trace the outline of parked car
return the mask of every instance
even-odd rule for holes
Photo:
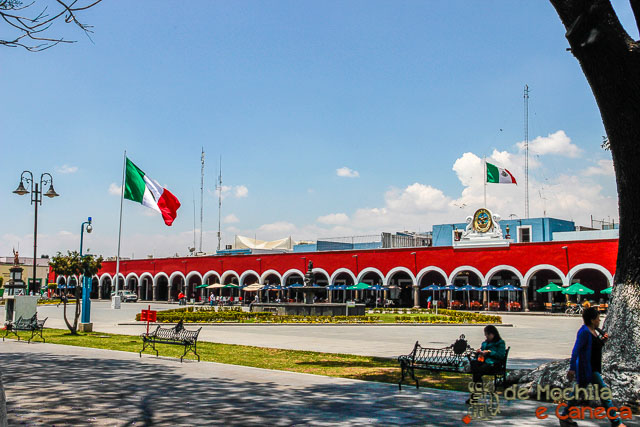
[[[124,302],[137,302],[138,298],[136,294],[130,291],[126,290],[121,290],[117,292],[120,297],[121,297],[121,301]],[[115,296],[115,292],[111,292],[111,297]]]

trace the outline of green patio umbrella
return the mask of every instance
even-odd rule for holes
[[[564,293],[562,294],[577,295],[587,295],[596,293],[594,291],[579,283],[575,283],[570,286],[562,291]]]
[[[365,283],[361,282],[357,284],[346,288],[348,290],[366,290],[371,288],[371,286]]]
[[[610,295],[612,291],[613,288],[611,287],[609,287],[599,292],[602,294],[605,294]]]
[[[222,287],[227,288],[236,288],[236,289],[240,287],[239,285],[231,284],[227,284]]]
[[[536,290],[536,292],[542,293],[551,292],[563,291],[563,288],[559,286],[554,283],[549,283],[548,285],[542,288]]]
[[[206,284],[203,284],[196,286],[196,289],[206,288],[209,286]]]

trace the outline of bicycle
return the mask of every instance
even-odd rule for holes
[[[575,305],[570,306],[565,310],[565,314],[574,315],[580,315],[582,314],[584,310],[582,306],[583,305],[577,304]]]

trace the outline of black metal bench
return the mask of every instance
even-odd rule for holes
[[[20,316],[17,321],[9,322],[5,323],[6,331],[3,337],[3,341],[11,333],[16,336],[18,341],[20,340],[20,336],[18,335],[18,331],[31,331],[31,336],[28,341],[29,344],[35,337],[40,336],[43,342],[47,342],[46,341],[43,336],[43,331],[44,325],[47,319],[41,320],[37,320],[37,313],[29,319],[25,319]]]
[[[401,378],[399,384],[400,390],[405,378],[409,376],[415,381],[417,389],[419,386],[419,382],[415,375],[415,369],[434,371],[453,372],[457,372],[461,373],[467,370],[469,359],[474,352],[468,344],[463,333],[455,343],[447,347],[437,349],[422,347],[417,340],[411,353],[397,357],[401,368]]]
[[[139,353],[141,357],[143,351],[149,346],[155,351],[157,358],[159,353],[155,346],[157,344],[179,345],[184,346],[184,352],[180,359],[182,362],[185,355],[191,350],[200,362],[200,357],[197,353],[197,338],[202,328],[192,331],[184,329],[183,322],[181,319],[178,324],[172,328],[163,328],[158,325],[156,329],[148,334],[142,334],[141,337],[143,341],[143,348]]]

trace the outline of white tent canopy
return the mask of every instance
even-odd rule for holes
[[[282,239],[271,241],[264,241],[248,237],[235,235],[234,249],[277,249],[292,250],[294,242],[290,237]]]

